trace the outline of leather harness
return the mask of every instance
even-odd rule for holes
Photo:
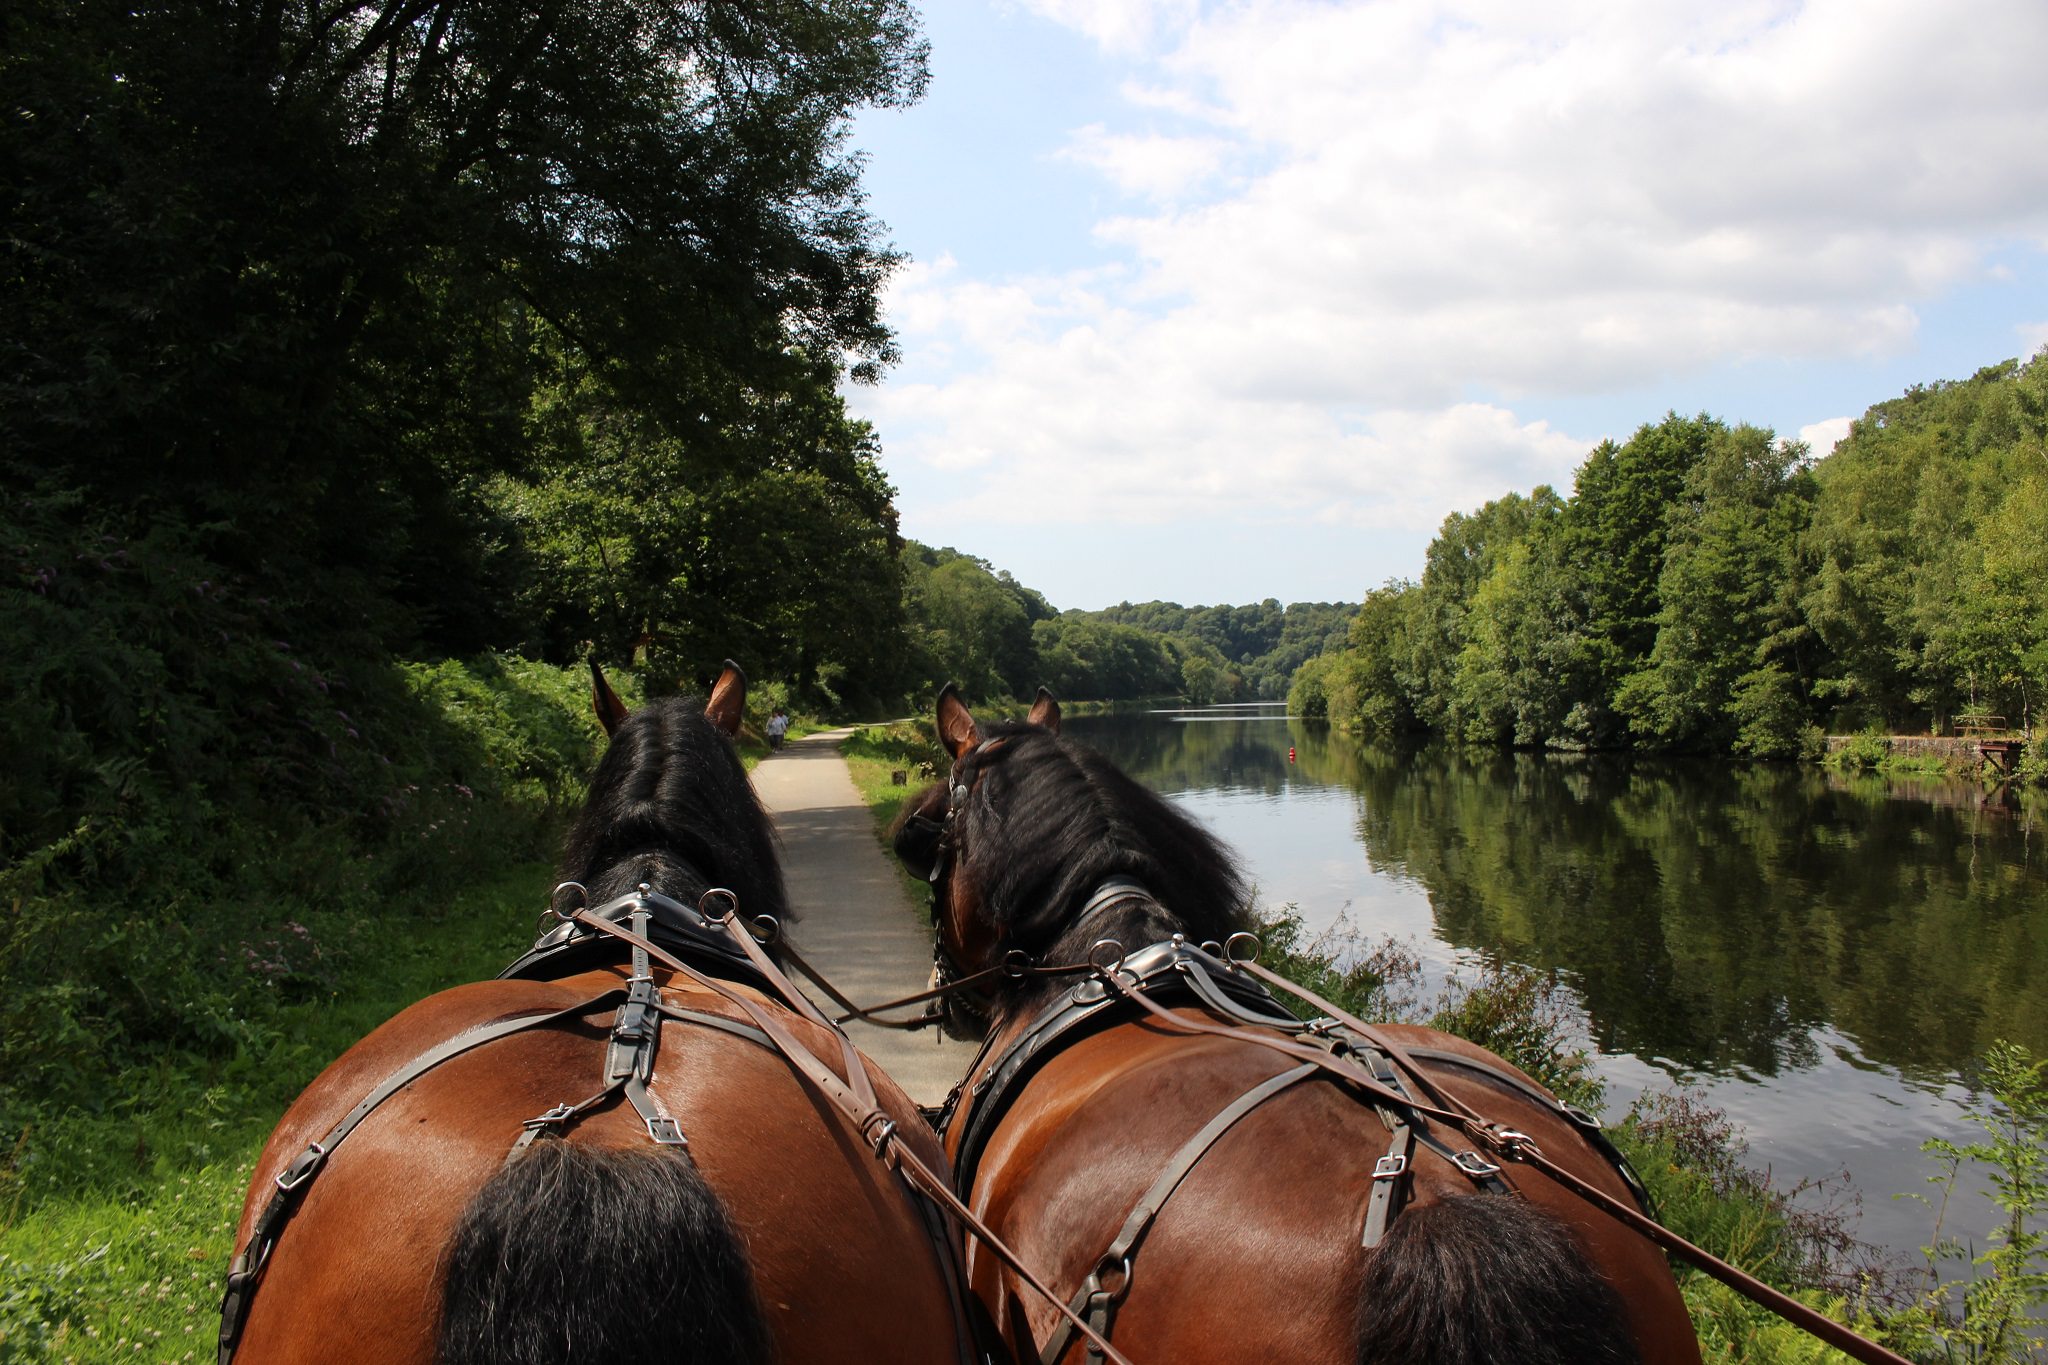
[[[1118,1307],[1132,1284],[1133,1258],[1168,1199],[1223,1136],[1267,1100],[1317,1075],[1335,1078],[1372,1106],[1389,1131],[1389,1150],[1377,1161],[1361,1222],[1361,1246],[1376,1247],[1409,1195],[1413,1149],[1419,1144],[1435,1152],[1487,1193],[1510,1193],[1500,1165],[1476,1149],[1447,1141],[1425,1112],[1443,1119],[1442,1096],[1412,1064],[1421,1059],[1482,1074],[1568,1120],[1615,1168],[1646,1213],[1648,1192],[1596,1120],[1507,1071],[1465,1055],[1432,1049],[1399,1049],[1407,1066],[1397,1067],[1391,1046],[1360,1020],[1325,1016],[1303,1022],[1245,969],[1254,965],[1227,958],[1222,945],[1195,946],[1178,935],[1125,956],[1111,940],[1096,946],[1116,949],[1116,961],[1104,956],[1097,971],[1044,1006],[992,1061],[979,1056],[941,1110],[944,1125],[965,1124],[953,1160],[960,1190],[971,1191],[977,1166],[997,1126],[1031,1079],[1057,1051],[1099,1031],[1148,1015],[1201,1032],[1217,1032],[1304,1049],[1308,1058],[1257,1083],[1223,1108],[1181,1145],[1130,1209],[1119,1230],[1067,1305],[1103,1338],[1111,1336]],[[1089,912],[1148,892],[1136,884],[1118,879],[1091,896]],[[1040,1352],[1040,1365],[1052,1365],[1064,1355],[1076,1334],[1071,1320],[1062,1322]],[[1222,1024],[1203,1026],[1173,1008],[1197,1006]],[[1091,1342],[1088,1359],[1104,1358]]]
[[[652,1142],[688,1154],[688,1141],[679,1123],[650,1088],[664,1021],[673,1020],[720,1029],[793,1061],[791,1045],[814,1065],[798,1068],[815,1086],[838,1080],[803,1049],[756,1009],[741,1008],[763,1026],[669,1004],[652,982],[651,959],[657,957],[730,999],[738,1000],[674,956],[671,947],[695,958],[727,981],[740,980],[773,996],[782,994],[768,960],[739,939],[749,930],[732,927],[730,892],[707,892],[727,897],[729,914],[718,920],[642,885],[634,892],[597,909],[554,914],[561,922],[541,934],[534,947],[500,974],[501,979],[548,980],[616,962],[619,941],[630,944],[632,968],[626,984],[564,1009],[517,1015],[473,1027],[428,1050],[391,1074],[279,1174],[226,1278],[217,1363],[231,1365],[258,1284],[285,1226],[336,1148],[384,1101],[451,1058],[520,1031],[579,1019],[617,1002],[604,1057],[601,1088],[580,1102],[559,1104],[524,1123],[505,1160],[511,1161],[542,1135],[559,1135],[588,1113],[620,1095],[636,1109]],[[964,1309],[957,1258],[946,1225],[946,1211],[919,1185],[904,1179],[946,1275],[962,1365],[985,1360]],[[874,1117],[872,1090],[851,1044],[836,1030],[844,1049],[852,1100]],[[862,1123],[862,1136],[880,1152],[887,1146],[894,1125]],[[799,1012],[816,1016],[806,1000]]]

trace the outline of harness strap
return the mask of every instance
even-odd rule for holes
[[[1389,1132],[1388,1151],[1376,1162],[1361,1235],[1361,1247],[1375,1248],[1385,1236],[1388,1226],[1406,1202],[1413,1183],[1409,1174],[1417,1128],[1423,1121],[1407,1110],[1375,1104],[1374,1109]],[[1407,1093],[1389,1059],[1375,1049],[1366,1049],[1364,1059],[1377,1078],[1398,1093]]]
[[[217,1358],[221,1365],[228,1365],[242,1333],[251,1297],[286,1224],[299,1205],[305,1188],[342,1141],[385,1099],[447,1060],[504,1036],[592,1012],[625,993],[615,987],[588,1001],[556,1011],[513,1017],[470,1029],[434,1047],[392,1073],[322,1136],[291,1161],[274,1180],[275,1189],[253,1223],[250,1237],[229,1267],[221,1307],[222,1320]]]
[[[1826,1316],[1673,1233],[1643,1211],[1626,1204],[1549,1159],[1527,1138],[1490,1124],[1433,1084],[1431,1090],[1470,1117],[1458,1124],[1481,1137],[1505,1159],[1526,1164],[1681,1259],[1865,1365],[1912,1365],[1907,1359]],[[1317,995],[1254,963],[1242,961],[1239,965],[1327,1011],[1388,1052],[1416,1078],[1428,1084],[1414,1054]],[[1559,1104],[1583,1134],[1587,1124]],[[1465,1064],[1498,1075],[1493,1069],[1464,1058]],[[1640,1181],[1628,1181],[1632,1189],[1640,1187]]]
[[[1132,1363],[1077,1316],[955,1195],[948,1182],[934,1172],[896,1136],[896,1123],[878,1107],[857,1050],[836,1029],[858,1090],[843,1080],[755,1002],[708,977],[633,932],[607,921],[593,921],[592,928],[644,946],[652,957],[734,1004],[766,1035],[786,1061],[823,1096],[843,1112],[878,1158],[938,1203],[1073,1324],[1112,1361],[1125,1365]],[[727,921],[729,930],[782,992],[804,999],[759,948],[745,928]],[[805,1000],[809,1014],[830,1029],[831,1025]],[[588,912],[578,911],[572,918],[584,920]]]
[[[1266,1079],[1234,1100],[1184,1143],[1131,1210],[1121,1229],[1068,1306],[1077,1315],[1085,1309],[1089,1324],[1104,1338],[1109,1337],[1116,1309],[1129,1290],[1133,1274],[1132,1259],[1162,1207],[1194,1167],[1230,1128],[1274,1094],[1316,1073],[1316,1066],[1303,1065]],[[1062,1324],[1040,1355],[1041,1365],[1055,1365],[1075,1335],[1070,1324]],[[1088,1353],[1090,1361],[1102,1360],[1102,1352],[1091,1343]]]

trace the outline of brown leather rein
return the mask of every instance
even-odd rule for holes
[[[1385,1034],[1312,991],[1246,958],[1228,958],[1229,965],[1305,1002],[1390,1057],[1430,1099],[1422,1100],[1389,1086],[1358,1063],[1328,1050],[1239,1025],[1201,1020],[1164,1006],[1118,971],[1125,958],[1118,944],[1118,958],[1061,966],[1038,966],[1014,949],[1002,963],[926,991],[863,1009],[856,1008],[835,990],[831,995],[854,1012],[841,1018],[869,1019],[880,1012],[939,998],[997,978],[1092,973],[1110,991],[1158,1021],[1188,1033],[1247,1041],[1294,1059],[1300,1068],[1329,1075],[1378,1105],[1450,1126],[1502,1160],[1535,1170],[1634,1231],[1780,1317],[1866,1365],[1908,1365],[1912,1362],[1683,1238],[1654,1219],[1550,1160],[1528,1135],[1489,1120],[1430,1080],[1417,1057]],[[920,1027],[938,1017],[929,1011],[894,1027]]]

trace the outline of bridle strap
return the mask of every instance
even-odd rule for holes
[[[600,931],[646,949],[651,957],[736,1006],[766,1035],[786,1061],[849,1119],[877,1157],[946,1208],[973,1235],[1050,1304],[1109,1359],[1123,1365],[1132,1363],[1067,1307],[954,1193],[949,1183],[931,1170],[897,1135],[895,1122],[879,1107],[857,1050],[788,980],[732,916],[721,921],[758,968],[768,975],[778,994],[802,1003],[798,1012],[838,1035],[851,1074],[843,1081],[780,1022],[750,998],[703,974],[630,930],[579,911],[570,916]]]

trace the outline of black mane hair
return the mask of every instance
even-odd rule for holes
[[[620,724],[591,781],[589,797],[566,842],[557,880],[582,883],[593,907],[626,894],[641,882],[690,905],[713,885],[735,892],[742,916],[771,915],[786,921],[790,914],[773,830],[730,740],[703,715],[703,702],[670,698],[636,709]]]
[[[1199,823],[1129,777],[1096,752],[1030,723],[1000,722],[984,727],[983,742],[956,765],[952,783],[966,783],[970,795],[955,817],[954,856],[970,872],[985,914],[999,929],[1002,950],[1017,948],[1045,962],[1081,961],[1091,943],[1108,937],[1133,950],[1183,932],[1192,941],[1221,940],[1249,926],[1248,892],[1231,851]],[[1096,890],[1113,877],[1140,883],[1154,899],[1131,898],[1081,923],[1076,922]],[[922,798],[907,809],[942,817],[949,784],[940,784],[938,801]],[[1061,988],[1058,978],[1016,986],[1025,995]]]

